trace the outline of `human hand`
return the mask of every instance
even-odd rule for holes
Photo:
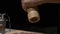
[[[22,6],[22,7],[25,11],[29,8],[32,7],[33,8],[38,6],[39,5],[46,3],[45,0],[21,0]]]
[[[38,22],[40,20],[40,16],[38,11],[36,10],[38,10],[37,7],[37,6],[45,3],[45,1],[43,0],[24,0],[20,1],[22,2],[22,7],[24,10],[25,11],[29,14],[27,15],[28,17],[29,22],[34,23]]]

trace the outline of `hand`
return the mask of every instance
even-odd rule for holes
[[[22,7],[25,11],[29,8],[32,8],[37,7],[37,6],[45,3],[45,0],[21,0],[22,6]]]

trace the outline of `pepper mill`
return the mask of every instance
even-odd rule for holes
[[[29,22],[32,23],[36,23],[40,20],[40,16],[38,11],[36,11],[38,10],[34,8],[31,8],[27,9],[28,16],[27,14]]]

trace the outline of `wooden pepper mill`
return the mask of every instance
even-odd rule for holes
[[[31,23],[35,23],[39,21],[40,20],[40,16],[37,10],[38,9],[32,8],[31,8],[27,9],[28,16],[27,14],[29,22]]]

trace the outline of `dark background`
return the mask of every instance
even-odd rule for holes
[[[41,32],[54,33],[55,31],[55,34],[57,34],[57,24],[59,20],[58,21],[59,17],[59,14],[58,16],[60,5],[55,3],[56,4],[49,3],[38,6],[39,11],[41,18],[40,16],[41,20],[39,22],[32,24],[31,22],[30,24],[27,18],[27,13],[22,9],[21,2],[20,0],[13,0],[15,1],[10,0],[6,0],[2,1],[4,0],[0,1],[0,13],[6,13],[10,16],[11,20],[11,29],[20,29],[18,30],[22,29],[21,30],[33,31],[37,32]],[[7,22],[6,28],[9,28],[9,23]]]

